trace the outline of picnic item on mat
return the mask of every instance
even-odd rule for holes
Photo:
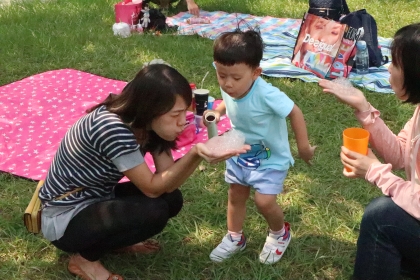
[[[361,9],[353,12],[347,15],[340,20],[340,22],[348,25],[358,30],[361,30],[362,35],[359,39],[366,42],[369,55],[369,67],[379,67],[388,62],[388,57],[383,55],[381,48],[379,44],[378,39],[377,25],[375,19],[365,9]]]
[[[130,36],[131,34],[131,29],[130,25],[124,22],[120,22],[118,23],[114,23],[112,28],[115,36],[120,36],[124,38],[126,38]]]
[[[321,78],[328,78],[332,79],[340,77],[347,77],[352,69],[356,50],[355,45],[361,35],[358,30],[334,20],[330,20],[312,14],[306,13],[303,19],[293,52],[292,63],[298,67],[309,71]]]
[[[308,13],[314,14],[314,15],[338,21],[342,15],[346,15],[350,13],[346,0],[309,0],[309,8]]]
[[[185,20],[189,24],[209,24],[211,22],[209,18],[207,17],[193,17]]]
[[[118,2],[118,3],[114,5],[115,17],[115,23],[118,23],[123,22],[129,24],[130,26],[137,25],[139,21],[139,15],[142,8],[142,2],[140,1],[141,2],[126,0],[124,1]]]

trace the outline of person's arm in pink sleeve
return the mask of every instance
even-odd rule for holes
[[[372,164],[368,170],[365,179],[379,188],[380,188],[383,194],[391,197],[394,202],[408,213],[420,221],[420,192],[417,188],[413,188],[411,181],[407,181],[395,175],[391,172],[392,164]],[[418,191],[413,191],[416,189]]]
[[[407,139],[407,132],[412,125],[412,120],[406,123],[405,127],[397,136],[389,129],[380,117],[380,112],[372,106],[368,110],[361,112],[358,111],[354,113],[361,125],[370,132],[370,137],[369,142],[371,146],[387,163],[391,163],[394,170],[404,168],[405,164],[404,159],[404,152]]]
[[[333,95],[341,102],[355,109],[357,118],[364,128],[370,132],[371,138],[370,142],[372,146],[380,155],[385,161],[391,163],[394,169],[401,169],[404,165],[404,149],[407,138],[406,128],[397,136],[391,132],[379,116],[380,116],[380,112],[371,106],[362,92],[358,89],[323,79],[318,82],[323,89],[323,92],[329,93]],[[406,127],[411,125],[407,124]]]

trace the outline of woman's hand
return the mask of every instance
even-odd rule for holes
[[[368,154],[367,156],[351,151],[342,145],[340,155],[341,161],[345,167],[343,172],[344,176],[351,178],[355,178],[359,177],[364,179],[368,170],[371,165],[377,163],[381,163],[374,154],[371,149],[368,149]],[[347,171],[348,168],[352,171]]]
[[[234,149],[213,149],[206,145],[211,141],[212,141],[211,146],[213,146],[213,142],[217,142],[222,137],[214,137],[205,143],[199,143],[195,146],[197,150],[198,155],[206,161],[212,164],[215,164],[228,159],[234,156],[238,156],[240,154],[244,153],[248,150],[250,150],[250,146],[248,145],[244,145],[241,147]]]
[[[321,87],[322,87],[324,92],[330,93],[334,95],[339,101],[350,106],[355,109],[361,112],[368,110],[370,106],[363,93],[359,90],[350,85],[345,85],[334,82],[327,80],[323,79],[318,82]]]

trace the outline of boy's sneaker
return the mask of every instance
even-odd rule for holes
[[[261,263],[268,264],[272,264],[277,262],[281,259],[291,240],[290,225],[288,222],[285,222],[285,234],[277,239],[274,238],[269,235],[267,236],[266,241],[262,250],[259,257]]]
[[[210,255],[210,259],[215,262],[221,262],[228,258],[229,258],[236,253],[241,251],[245,249],[246,247],[246,239],[243,233],[239,241],[234,241],[229,233],[222,239],[222,242],[212,251]]]

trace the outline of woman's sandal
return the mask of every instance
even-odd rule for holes
[[[134,253],[147,254],[154,253],[160,250],[160,246],[157,240],[149,239],[142,242],[137,243],[133,245],[118,249],[117,249],[112,252],[117,253]]]
[[[68,265],[68,270],[72,275],[77,276],[81,279],[84,280],[94,280],[85,273],[77,264],[73,263],[71,258]],[[123,277],[119,275],[115,274],[110,274],[107,280],[123,280]]]

